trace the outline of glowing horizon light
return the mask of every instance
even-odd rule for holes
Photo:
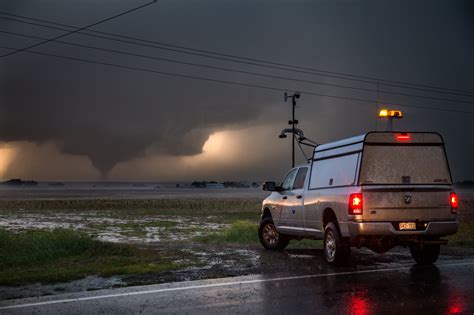
[[[13,159],[15,155],[15,149],[10,146],[4,144],[4,148],[0,147],[0,181],[1,181],[5,180],[4,175],[8,167]]]
[[[219,167],[223,167],[223,165],[229,166],[238,161],[239,147],[239,138],[236,136],[234,131],[224,130],[226,131],[217,131],[209,135],[207,140],[204,143],[199,154],[187,156],[182,158],[183,163],[190,169],[195,168],[203,169]]]
[[[224,132],[217,132],[210,135],[204,144],[202,148],[203,153],[214,154],[218,153],[222,153],[224,147],[226,142],[226,136]]]

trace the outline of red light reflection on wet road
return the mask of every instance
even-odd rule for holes
[[[448,314],[460,314],[464,312],[462,311],[466,312],[466,310],[464,309],[462,301],[460,297],[453,297],[455,298],[451,298],[450,301],[448,310]]]
[[[348,308],[348,313],[354,315],[366,315],[371,313],[371,306],[370,301],[368,298],[367,291],[360,291],[350,296]]]

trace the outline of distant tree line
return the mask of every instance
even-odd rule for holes
[[[238,182],[232,181],[226,181],[221,183],[214,181],[195,181],[191,183],[191,187],[198,188],[218,187],[229,188],[257,188],[261,185],[255,182],[249,183]]]
[[[26,180],[26,181],[19,179],[11,179],[7,181],[5,181],[0,183],[1,185],[12,186],[35,186],[39,183],[33,180]]]

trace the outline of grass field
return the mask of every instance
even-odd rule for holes
[[[459,220],[460,224],[457,233],[451,236],[447,237],[449,241],[448,245],[453,246],[457,246],[474,247],[474,200],[465,200],[461,199],[460,203],[459,214]]]
[[[110,276],[115,275],[138,274],[174,270],[185,267],[167,258],[161,257],[156,251],[141,249],[139,247],[126,244],[117,244],[98,241],[83,233],[71,230],[54,229],[56,230],[32,230],[16,233],[0,230],[0,285],[17,285],[34,282],[40,282],[45,283],[72,280],[82,278],[89,275]]]
[[[224,244],[228,243],[241,244],[258,244],[258,236],[257,234],[258,224],[254,222],[239,220],[234,222],[228,227],[216,232],[209,233],[205,235],[195,237],[196,241],[205,243]]]
[[[458,232],[455,234],[446,238],[450,241],[449,242],[448,245],[453,246],[459,246],[474,247],[474,221],[461,221],[459,225]]]
[[[256,226],[260,212],[260,200],[254,199],[183,198],[185,199],[89,200],[24,200],[10,201],[0,200],[0,285],[16,285],[37,282],[45,283],[67,281],[93,275],[103,276],[152,273],[156,274],[164,271],[177,270],[192,266],[198,266],[206,264],[197,253],[193,254],[191,250],[183,252],[167,244],[188,243],[196,243],[195,237],[212,234],[227,228],[234,222],[243,222],[247,226]],[[164,244],[164,247],[148,247],[144,249],[138,246],[148,243]],[[256,244],[255,240],[240,244]],[[252,227],[255,237],[256,230]]]
[[[261,208],[261,198],[251,198],[247,199],[237,198],[185,198],[175,199],[166,198],[162,199],[79,199],[71,200],[67,199],[51,200],[0,200],[0,211],[11,212],[28,210],[29,212],[40,211],[88,211],[100,210],[101,211],[114,211],[122,215],[131,214],[153,214],[158,211],[162,214],[172,214],[178,212],[183,215],[204,215],[221,211],[230,212],[258,212]]]
[[[0,228],[16,231],[39,228],[49,229],[54,228],[61,228],[81,230],[102,240],[118,242],[155,242],[188,240],[194,237],[223,228],[235,221],[242,220],[258,222],[260,214],[260,200],[252,199],[184,198],[182,199],[136,199],[114,200],[107,199],[97,200],[20,200],[10,201],[0,200]]]
[[[258,224],[250,221],[238,220],[233,223],[228,227],[224,228],[219,231],[196,237],[194,240],[200,242],[216,244],[231,244],[254,245],[260,244],[259,242],[257,230],[258,230]],[[323,241],[306,239],[300,241],[294,240],[290,241],[289,248],[300,247],[305,247],[320,246]]]

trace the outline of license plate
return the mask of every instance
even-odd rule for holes
[[[414,222],[400,222],[399,225],[399,230],[416,230],[416,223]]]

